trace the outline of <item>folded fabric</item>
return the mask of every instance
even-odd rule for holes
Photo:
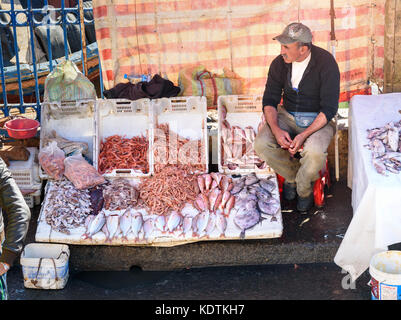
[[[135,100],[143,98],[147,98],[154,99],[166,97],[174,97],[178,95],[180,91],[180,87],[176,86],[169,80],[164,79],[160,75],[156,74],[149,82],[140,82],[136,84],[128,83],[122,83],[118,84],[113,88],[109,90],[104,90],[104,96],[108,99],[113,99],[122,98],[131,100]]]

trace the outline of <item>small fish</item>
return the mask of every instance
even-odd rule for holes
[[[216,228],[220,234],[220,237],[224,236],[226,228],[227,228],[227,220],[224,216],[224,215],[219,212],[217,212],[216,215]]]
[[[244,188],[245,184],[245,178],[242,178],[236,182],[230,192],[232,193],[230,194],[236,194],[238,193]]]
[[[276,200],[273,198],[272,198],[268,201],[260,200],[257,202],[259,210],[263,213],[273,216],[275,216],[279,211],[280,207],[280,203]]]
[[[256,177],[255,173],[254,173],[247,175],[245,181],[245,185],[248,186],[252,185],[258,182],[260,180]]]
[[[223,192],[219,192],[219,193],[216,199],[214,204],[213,209],[212,211],[216,212],[220,205],[223,197]]]
[[[132,224],[132,219],[131,210],[129,209],[127,209],[121,217],[120,220],[120,227],[122,234],[122,239],[123,239],[127,240],[127,236],[131,228]]]
[[[255,209],[250,211],[246,210],[243,206],[237,212],[235,216],[234,217],[234,222],[238,227],[241,230],[240,237],[242,240],[245,236],[245,231],[253,227],[264,219],[261,216],[257,209]]]
[[[235,197],[236,196],[232,195],[231,196],[227,202],[224,209],[224,214],[227,218],[228,217],[230,213],[232,208],[234,207],[235,203]]]
[[[199,194],[195,200],[193,204],[196,209],[200,212],[206,211],[207,209],[207,205],[204,201],[204,199],[203,194]]]
[[[216,182],[219,187],[221,179],[223,175],[220,174],[215,172],[211,172],[210,174],[214,181],[216,181]]]
[[[106,218],[103,211],[101,211],[93,218],[88,219],[87,223],[88,223],[86,232],[83,236],[84,239],[88,238],[92,238],[93,235],[100,231],[105,224],[106,220]]]
[[[205,191],[205,181],[204,179],[200,174],[197,178],[199,189],[201,193],[204,193]]]
[[[203,212],[198,215],[196,221],[196,232],[197,236],[200,236],[205,230],[208,224],[209,220],[210,213],[207,211],[205,212]]]
[[[399,136],[399,132],[397,128],[396,127],[392,127],[388,130],[387,135],[388,144],[393,152],[398,150]]]
[[[121,216],[112,214],[107,217],[105,226],[107,230],[107,232],[106,243],[107,241],[111,242],[116,236],[118,232],[119,228],[120,217]]]
[[[143,224],[143,218],[141,213],[139,212],[132,212],[131,215],[132,215],[131,226],[131,231],[133,232],[135,239],[135,241],[137,241],[139,237],[139,233],[142,228]]]
[[[219,207],[220,210],[223,210],[225,206],[227,201],[230,199],[231,195],[232,194],[228,191],[225,191],[223,194],[222,200]]]
[[[211,186],[213,178],[212,180],[212,178],[209,174],[205,174],[204,176],[205,184],[205,191],[209,191]]]
[[[373,158],[372,161],[373,164],[377,172],[382,175],[387,176],[386,172],[386,168],[382,161],[378,159]]]
[[[192,224],[193,218],[190,216],[188,215],[184,217],[183,220],[182,224],[183,228],[183,234],[187,234],[192,228]]]
[[[213,213],[209,215],[208,223],[205,229],[205,231],[208,237],[210,237],[211,234],[214,230],[216,226],[216,214]]]
[[[144,235],[146,239],[150,239],[150,237],[153,233],[154,227],[154,219],[152,218],[150,218],[146,220],[143,225]]]
[[[180,225],[182,220],[182,216],[177,212],[176,211],[172,211],[170,215],[167,218],[166,224],[167,230],[171,233]]]
[[[276,187],[274,182],[270,180],[265,179],[261,179],[259,182],[260,186],[264,189],[271,193]]]
[[[217,188],[212,189],[209,194],[209,210],[212,211],[214,210],[214,206],[216,201],[218,197],[221,192],[219,189],[220,188],[215,187]]]
[[[165,232],[166,220],[164,216],[165,215],[161,215],[157,216],[154,222],[156,228],[161,231],[164,232]]]

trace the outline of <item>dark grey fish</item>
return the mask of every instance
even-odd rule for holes
[[[253,227],[264,219],[265,218],[262,218],[258,210],[257,209],[251,210],[250,211],[245,208],[240,208],[237,212],[234,218],[234,222],[241,230],[240,237],[242,240],[245,236],[245,231]]]
[[[273,216],[275,216],[278,212],[280,208],[280,202],[273,198],[272,197],[269,201],[259,200],[258,203],[258,207],[261,212],[262,213],[267,214]]]
[[[250,200],[246,202],[245,207],[248,210],[252,210],[257,209],[257,200]]]
[[[248,186],[252,185],[258,182],[259,180],[255,174],[256,173],[252,173],[252,174],[247,175],[245,181],[245,185]]]
[[[255,187],[256,194],[259,199],[263,199],[267,200],[271,198],[272,196],[270,192],[265,189],[261,187],[257,187],[256,189]]]
[[[244,188],[245,184],[245,178],[243,181],[242,179],[240,180],[239,181],[235,183],[233,189],[229,192],[232,194],[236,194],[238,193]]]
[[[274,182],[270,180],[264,179],[263,179],[259,181],[260,186],[269,192],[272,192],[275,188],[276,187]]]

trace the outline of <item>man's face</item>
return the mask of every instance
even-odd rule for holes
[[[285,44],[281,44],[281,53],[279,53],[283,56],[285,63],[291,63],[295,61],[298,61],[304,53],[305,46],[299,47],[297,42],[293,42],[295,43]]]

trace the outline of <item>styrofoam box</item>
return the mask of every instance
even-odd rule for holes
[[[41,119],[40,144],[40,150],[45,147],[43,144],[44,138],[54,130],[60,136],[71,141],[76,141],[88,143],[88,153],[86,156],[93,161],[94,155],[95,132],[94,115],[96,111],[96,100],[78,100],[80,101],[64,102],[42,102]],[[50,178],[42,169],[39,165],[39,175],[41,179],[48,179]]]
[[[30,243],[25,246],[20,258],[20,263],[22,267],[25,287],[35,289],[61,289],[65,287],[69,277],[69,257],[70,253],[68,245],[62,244],[35,243]]]
[[[10,165],[8,167],[17,185],[21,189],[38,189],[41,185],[41,181],[39,175],[39,164],[37,158],[38,152],[38,148],[32,147],[27,147],[30,154],[28,161],[10,161]]]
[[[35,205],[39,205],[40,203],[41,189],[38,189],[33,193],[25,195],[24,194],[24,199],[29,208],[33,208]]]
[[[238,168],[231,170],[226,166],[222,166],[222,145],[221,140],[222,106],[224,105],[227,111],[226,119],[231,126],[238,126],[243,129],[248,126],[251,126],[256,133],[258,130],[258,126],[262,117],[262,95],[227,95],[218,97],[218,169],[220,173],[229,174],[243,174],[255,172],[256,173],[274,173],[273,169],[267,166],[266,168],[260,169],[255,165],[251,164],[246,168]]]
[[[149,176],[153,173],[152,156],[151,152],[153,140],[153,132],[152,127],[153,113],[150,107],[150,100],[145,98],[132,101],[124,99],[106,99],[98,100],[97,104],[96,123],[96,136],[95,151],[94,166],[98,171],[98,165],[100,150],[100,145],[101,141],[108,137],[115,135],[119,135],[127,139],[137,136],[147,136],[149,143],[148,152],[149,172],[145,173],[132,169],[122,169],[116,168],[110,173],[102,174],[107,178],[115,178],[124,177],[124,178]]]
[[[203,140],[204,150],[204,159],[201,160],[206,164],[204,173],[208,172],[209,153],[208,146],[207,117],[207,104],[205,96],[182,96],[184,97],[162,98],[152,100],[152,108],[154,112],[154,128],[156,129],[157,124],[169,123],[169,130],[187,139],[196,140]]]

